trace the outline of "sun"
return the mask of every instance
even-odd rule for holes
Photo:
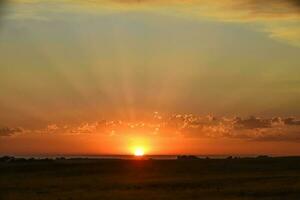
[[[139,157],[144,156],[144,149],[142,147],[138,147],[134,149],[134,156],[135,156]]]

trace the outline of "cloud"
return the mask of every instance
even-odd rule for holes
[[[283,141],[296,142],[300,142],[300,131],[299,127],[284,127],[286,128],[276,129],[272,128],[274,129],[265,130],[259,137],[253,138],[254,140],[263,141]]]
[[[182,137],[198,139],[205,138],[220,139],[224,138],[231,139],[237,139],[251,141],[275,141],[296,142],[300,142],[300,120],[293,118],[283,118],[279,117],[267,118],[261,118],[253,116],[247,118],[237,117],[227,118],[229,117],[216,117],[212,115],[200,116],[189,114],[179,114],[165,115],[156,112],[147,119],[139,121],[113,120],[102,120],[91,122],[83,122],[79,124],[62,124],[64,125],[51,124],[42,129],[36,130],[26,130],[19,128],[0,128],[0,136],[11,136],[17,133],[54,134],[60,134],[73,136],[95,134],[111,137],[138,135],[156,137],[165,137],[169,138],[181,136]]]
[[[11,136],[12,136],[18,133],[22,133],[23,131],[23,129],[21,128],[15,128],[3,127],[1,128],[0,129],[0,137]]]
[[[165,121],[166,127],[175,127],[177,131],[186,137],[199,138],[220,138],[239,139],[251,141],[279,141],[300,142],[300,121],[294,118],[283,118],[279,117],[267,118],[261,118],[252,116],[247,118],[236,117],[232,118],[208,116],[182,115],[177,114],[169,118],[170,119]]]
[[[300,120],[298,120],[294,118],[291,117],[289,118],[284,119],[284,123],[287,125],[299,125],[300,127]]]
[[[235,119],[234,124],[235,124],[235,128],[240,129],[250,129],[265,128],[269,128],[271,125],[271,121],[267,119],[262,119],[252,116],[249,118],[245,119],[239,118],[239,117]]]
[[[233,23],[252,24],[251,29],[266,33],[272,39],[298,47],[300,47],[300,4],[299,0],[225,0],[218,1],[206,0],[191,0],[187,1],[177,0],[171,0],[167,1],[159,0],[51,0],[51,5],[47,1],[35,0],[10,0],[11,4],[8,18],[15,19],[43,20],[43,21],[52,19],[59,20],[67,20],[65,14],[87,14],[96,16],[105,14],[124,13],[132,12],[141,13],[151,13],[189,18],[197,20],[212,20],[227,23]],[[73,20],[77,18],[72,17]]]
[[[51,124],[47,126],[46,130],[49,131],[55,131],[59,129],[58,125],[54,124]]]

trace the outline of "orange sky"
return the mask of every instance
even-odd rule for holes
[[[146,154],[266,154],[296,155],[300,153],[298,146],[300,141],[300,59],[300,6],[296,0],[243,0],[239,1],[231,0],[214,1],[210,0],[193,0],[189,1],[173,0],[167,2],[159,0],[88,0],[9,0],[0,4],[0,154],[34,155],[59,154],[132,154],[137,147],[143,147]]]

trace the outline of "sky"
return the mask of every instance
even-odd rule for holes
[[[300,155],[300,133],[300,0],[218,0],[171,0],[167,1],[159,0],[1,0],[0,5],[0,155],[71,155],[132,154],[135,148],[142,147],[146,154],[189,154],[206,155],[210,154],[227,155],[265,154],[276,155]]]

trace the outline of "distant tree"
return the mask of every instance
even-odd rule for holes
[[[15,160],[15,158],[10,156],[2,156],[4,157],[0,157],[0,162],[9,162]]]
[[[177,160],[197,160],[200,159],[196,156],[192,155],[183,155],[181,156],[177,156]]]
[[[264,159],[271,158],[269,156],[265,155],[260,155],[255,158],[260,159]]]

